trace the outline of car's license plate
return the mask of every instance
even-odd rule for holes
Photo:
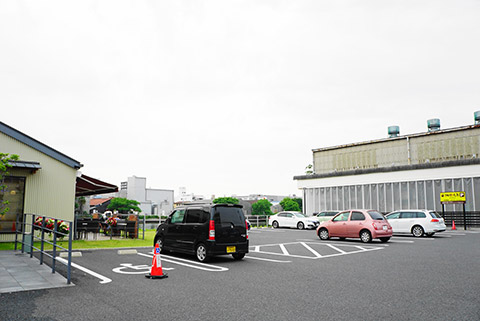
[[[387,226],[385,224],[383,227],[383,230],[387,230]]]
[[[229,253],[235,253],[236,251],[236,246],[227,246],[226,248],[226,252]]]

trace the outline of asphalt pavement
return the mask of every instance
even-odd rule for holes
[[[82,256],[73,258],[72,282],[76,286],[6,293],[0,294],[1,318],[8,320],[151,320],[315,320],[322,319],[345,320],[480,320],[480,279],[477,274],[480,263],[480,230],[450,231],[437,234],[433,238],[394,237],[387,244],[377,241],[365,244],[356,239],[320,241],[312,230],[268,229],[253,229],[250,233],[250,253],[241,261],[236,261],[230,256],[215,257],[207,265],[196,262],[193,256],[173,254],[162,255],[162,268],[169,278],[156,280],[144,278],[151,268],[152,248],[139,248],[134,251],[122,252],[116,249],[82,251]],[[65,275],[64,267],[60,265],[58,273]]]

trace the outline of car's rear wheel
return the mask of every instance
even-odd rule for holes
[[[384,237],[380,238],[381,242],[385,242],[384,243],[389,241],[390,239],[390,237]]]
[[[360,238],[362,242],[367,243],[371,242],[372,238],[372,237],[369,231],[368,230],[364,230],[360,232]]]
[[[321,240],[328,240],[329,238],[329,233],[327,229],[325,228],[323,228],[319,230],[318,235]]]
[[[417,225],[412,228],[412,232],[413,236],[417,237],[421,237],[424,233],[424,231],[422,227],[418,225]]]
[[[428,237],[432,237],[435,233],[436,232],[432,232],[430,233],[426,233],[427,238]]]
[[[304,223],[303,222],[299,222],[297,225],[297,228],[301,230],[305,229],[304,228]]]
[[[206,248],[204,244],[202,243],[201,243],[197,245],[196,252],[196,257],[198,261],[202,262],[206,262],[208,261],[210,257],[209,256]]]
[[[272,223],[272,227],[274,228],[278,228],[279,226],[278,222],[277,221],[273,221]]]
[[[241,260],[245,257],[245,253],[234,253],[236,254],[232,254],[233,258],[236,260]]]

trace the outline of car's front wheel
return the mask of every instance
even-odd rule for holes
[[[204,244],[202,243],[201,243],[197,245],[196,252],[196,257],[198,261],[202,262],[206,262],[209,260],[209,256],[206,248]]]
[[[329,233],[327,229],[325,228],[323,228],[319,230],[318,235],[321,240],[328,240],[329,238]]]
[[[422,227],[418,225],[417,225],[412,228],[412,232],[413,236],[417,237],[421,237],[424,233],[424,231]]]
[[[279,226],[278,222],[277,221],[273,221],[272,223],[272,227],[274,228],[278,228]]]
[[[157,236],[154,241],[154,247],[158,246],[160,250],[160,254],[161,252],[162,254],[166,252],[164,248],[164,240],[163,236]]]
[[[304,223],[303,222],[299,222],[297,225],[297,227],[299,230],[303,230],[304,228]]]
[[[236,254],[232,254],[233,258],[236,260],[241,260],[245,257],[245,253],[234,253]]]
[[[360,234],[360,238],[363,243],[367,243],[371,242],[372,238],[372,237],[369,231],[367,230],[362,230]]]

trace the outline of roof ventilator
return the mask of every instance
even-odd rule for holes
[[[440,130],[440,119],[431,119],[427,121],[428,131],[429,132],[437,131]]]

